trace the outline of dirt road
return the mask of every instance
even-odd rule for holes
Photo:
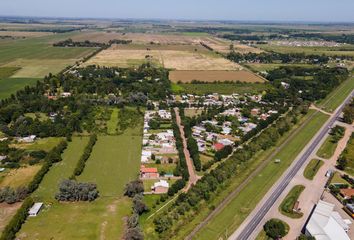
[[[185,137],[184,128],[184,126],[182,126],[181,120],[178,108],[174,108],[174,109],[176,116],[176,121],[177,125],[178,125],[182,140],[183,145],[183,149],[187,165],[189,174],[189,180],[186,188],[185,191],[188,191],[191,186],[195,184],[198,180],[198,177],[195,171],[192,159],[191,160],[190,154],[187,147],[187,141]]]

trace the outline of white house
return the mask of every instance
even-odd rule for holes
[[[39,203],[35,203],[31,208],[28,213],[29,215],[29,216],[33,217],[37,216],[39,212],[43,205],[43,203],[41,202],[37,202]]]
[[[338,212],[334,211],[335,205],[324,201],[320,200],[317,205],[307,225],[306,224],[306,229],[305,233],[306,235],[315,237],[316,239],[335,240],[351,240],[347,234],[349,227],[348,225],[349,221],[342,219]]]
[[[35,138],[36,140],[36,135],[29,135],[31,136],[20,138],[18,138],[18,141],[21,142],[26,143],[30,143],[34,142]]]

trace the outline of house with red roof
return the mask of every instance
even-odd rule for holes
[[[159,174],[157,168],[147,168],[143,165],[141,165],[140,172],[140,177],[146,179],[154,179],[159,178]]]
[[[220,143],[216,143],[213,145],[213,149],[216,151],[219,151],[223,149],[225,146],[224,144]]]

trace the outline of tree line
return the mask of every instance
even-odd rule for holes
[[[71,202],[80,201],[94,201],[98,196],[99,198],[99,192],[97,189],[97,185],[93,183],[84,183],[76,182],[75,180],[63,179],[59,185],[59,192],[55,194],[55,199],[59,201],[67,201]]]
[[[77,163],[76,167],[75,167],[73,175],[72,174],[71,179],[74,179],[82,173],[85,167],[86,162],[90,156],[94,146],[96,143],[97,139],[97,135],[96,134],[92,134],[94,135],[91,135],[89,141],[86,146],[82,155]]]

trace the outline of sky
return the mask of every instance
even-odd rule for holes
[[[0,0],[0,16],[27,16],[50,17],[99,18],[131,18],[154,19],[180,19],[203,20],[230,20],[253,21],[294,21],[317,22],[354,22],[354,0]]]

